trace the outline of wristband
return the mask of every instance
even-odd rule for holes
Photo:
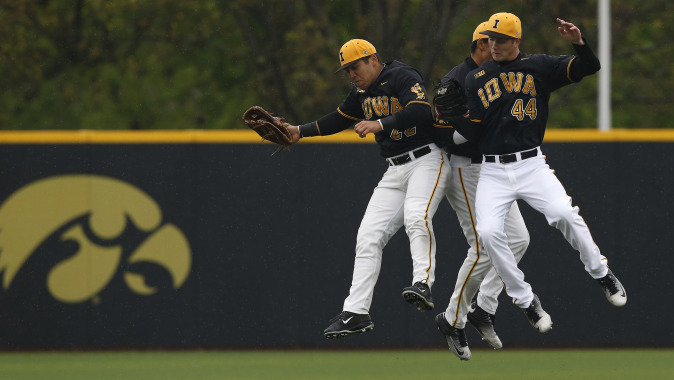
[[[318,128],[317,122],[314,121],[314,122],[302,124],[302,125],[297,127],[301,130],[300,135],[300,137],[304,137],[321,136],[320,132]]]
[[[381,125],[382,125],[382,129],[388,128],[389,130],[394,129],[396,128],[397,124],[396,117],[393,115],[391,115],[378,120]]]

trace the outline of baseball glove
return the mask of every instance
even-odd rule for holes
[[[290,132],[287,127],[291,124],[285,122],[283,118],[273,116],[270,112],[259,106],[253,106],[246,111],[243,116],[243,121],[252,129],[257,133],[265,140],[272,142],[278,146],[277,150],[272,155],[284,150],[290,150],[290,146],[293,144]]]
[[[462,86],[454,79],[448,80],[450,81],[440,83],[440,85],[435,88],[435,95],[433,100],[436,112],[436,121],[443,122],[449,121],[465,115],[467,111],[466,100]]]

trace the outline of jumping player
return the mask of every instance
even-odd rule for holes
[[[403,298],[423,312],[434,307],[430,289],[434,282],[436,243],[433,230],[432,219],[442,199],[448,168],[446,155],[434,142],[431,108],[421,75],[413,68],[397,61],[382,64],[373,44],[361,39],[353,39],[344,44],[339,53],[341,67],[337,71],[345,70],[355,85],[340,106],[334,111],[310,123],[289,127],[295,143],[302,137],[330,135],[341,131],[356,123],[354,128],[361,138],[372,132],[383,156],[389,166],[373,193],[358,231],[352,284],[341,313],[332,319],[324,332],[325,337],[332,339],[372,330],[374,326],[369,313],[375,285],[380,271],[383,248],[400,227],[404,226],[409,239],[413,266],[413,285],[403,289]]]
[[[548,105],[551,92],[597,72],[600,67],[599,61],[574,24],[558,19],[558,30],[562,38],[572,43],[576,56],[531,55],[519,52],[522,30],[519,18],[512,13],[496,13],[489,18],[487,30],[480,33],[488,36],[493,59],[467,74],[465,85],[471,128],[459,129],[463,136],[478,139],[483,159],[476,197],[477,230],[478,236],[515,305],[522,309],[532,326],[540,332],[548,332],[552,327],[551,317],[543,309],[538,297],[527,283],[508,244],[504,230],[504,221],[513,201],[523,199],[536,210],[544,214],[550,225],[559,229],[572,247],[580,252],[580,258],[591,277],[597,280],[609,302],[616,306],[624,306],[627,300],[625,289],[608,267],[607,260],[594,242],[586,224],[553,171],[547,164],[540,147],[543,140],[548,114]],[[449,338],[448,333],[439,325],[444,335]],[[461,117],[455,127],[461,126]]]
[[[452,339],[448,340],[451,351],[462,360],[469,360],[471,356],[464,330],[466,319],[475,327],[480,335],[495,349],[502,349],[502,344],[494,328],[496,310],[498,306],[498,297],[503,289],[503,283],[493,270],[491,262],[478,243],[475,215],[475,196],[482,160],[482,156],[474,142],[464,142],[458,145],[452,141],[454,136],[450,135],[444,140],[448,140],[447,149],[450,154],[451,173],[444,193],[455,211],[470,248],[458,274],[455,288],[446,311],[435,318]],[[449,71],[442,79],[441,83],[455,80],[463,86],[466,74],[492,58],[487,36],[479,33],[488,29],[487,21],[477,26],[474,32],[469,56],[460,64]],[[519,263],[529,244],[529,234],[516,201],[512,203],[505,219],[505,229],[508,245]],[[435,127],[443,128],[442,123]],[[478,296],[474,297],[479,288]]]

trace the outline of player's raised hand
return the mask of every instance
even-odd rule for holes
[[[560,35],[566,40],[578,45],[582,45],[584,44],[580,30],[573,23],[567,22],[559,18],[555,19],[560,25],[558,28]]]

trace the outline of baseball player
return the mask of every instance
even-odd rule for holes
[[[476,195],[477,234],[514,304],[521,308],[532,326],[540,332],[548,332],[552,327],[551,317],[544,310],[538,297],[524,278],[506,238],[504,221],[513,201],[523,199],[536,210],[544,214],[550,225],[560,230],[572,247],[580,252],[580,258],[590,276],[597,280],[609,302],[616,306],[624,306],[627,300],[625,289],[608,267],[608,263],[593,240],[589,229],[560,182],[546,162],[540,146],[543,140],[548,114],[548,105],[551,92],[597,72],[600,67],[599,61],[574,24],[558,19],[558,30],[562,38],[572,43],[576,56],[529,55],[519,51],[523,31],[519,18],[512,13],[496,13],[489,18],[487,30],[480,33],[488,36],[493,59],[468,73],[465,84],[470,119],[458,118],[455,126],[464,136],[478,140],[483,159]],[[439,325],[447,340],[452,332]]]
[[[380,270],[383,248],[400,227],[404,226],[409,239],[413,266],[413,285],[403,289],[403,298],[423,312],[434,307],[430,289],[434,281],[436,243],[433,230],[432,219],[441,201],[449,171],[446,154],[434,142],[431,107],[421,75],[413,68],[397,61],[382,64],[373,44],[360,38],[346,42],[339,51],[340,71],[345,70],[355,85],[337,110],[309,123],[290,127],[294,143],[303,137],[329,135],[339,132],[356,123],[354,128],[361,138],[372,132],[388,167],[373,193],[358,231],[352,284],[341,313],[331,320],[323,334],[328,338],[339,338],[372,330],[374,326],[369,313],[375,284]]]
[[[451,154],[450,159],[451,174],[448,178],[445,194],[456,214],[470,247],[458,274],[455,288],[446,311],[435,318],[454,337],[448,341],[451,351],[462,360],[469,360],[471,355],[464,332],[466,317],[484,339],[495,349],[502,349],[502,344],[494,328],[495,315],[498,304],[498,297],[503,288],[503,283],[493,270],[491,262],[478,243],[475,215],[475,194],[478,182],[482,157],[475,143],[467,142],[456,145],[451,134],[447,148]],[[469,56],[459,65],[455,67],[441,80],[441,84],[454,79],[463,86],[466,74],[492,58],[487,37],[479,33],[488,29],[486,21],[477,26],[474,32]],[[529,235],[516,201],[512,203],[505,219],[505,229],[508,244],[518,263],[529,245]],[[447,131],[454,131],[441,125],[435,126]],[[478,297],[472,298],[479,289]]]

